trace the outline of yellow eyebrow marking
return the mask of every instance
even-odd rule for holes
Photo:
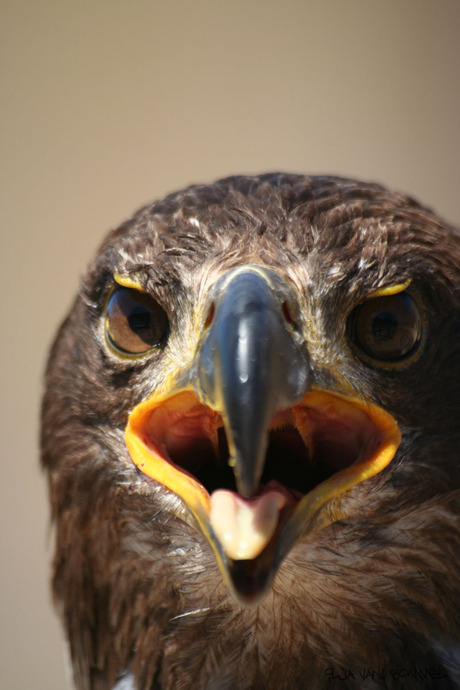
[[[385,287],[381,287],[369,295],[369,298],[375,298],[377,297],[394,295],[404,291],[412,282],[412,278],[409,278],[406,282]]]
[[[123,287],[135,289],[142,292],[145,292],[145,290],[141,284],[137,281],[128,276],[123,276],[119,274],[115,273],[113,277],[116,283]]]

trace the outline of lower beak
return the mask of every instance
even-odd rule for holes
[[[339,500],[352,486],[380,472],[392,460],[401,439],[395,419],[379,407],[335,392],[312,388],[309,360],[288,311],[289,289],[271,272],[248,267],[231,272],[217,283],[212,307],[187,383],[140,403],[130,414],[126,430],[126,443],[133,461],[141,471],[181,497],[197,521],[214,552],[225,581],[242,603],[257,603],[267,591],[283,559],[299,540],[341,517]]]

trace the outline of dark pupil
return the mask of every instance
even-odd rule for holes
[[[377,341],[387,341],[392,339],[396,334],[398,327],[398,321],[394,315],[389,312],[381,312],[374,317],[372,324],[372,331],[373,335]]]
[[[138,307],[131,312],[128,317],[128,322],[130,327],[134,332],[139,333],[150,328],[151,317],[150,313],[146,309],[142,307]]]

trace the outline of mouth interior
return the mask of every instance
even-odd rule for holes
[[[339,472],[371,457],[381,441],[378,427],[364,411],[349,403],[345,404],[311,405],[302,403],[290,409],[276,414],[269,428],[265,464],[257,495],[263,493],[267,488],[275,488],[289,496],[290,502],[296,503],[317,486]],[[192,393],[182,393],[167,400],[149,412],[144,421],[142,439],[145,445],[164,460],[192,477],[202,485],[210,496],[217,488],[237,492],[233,470],[229,464],[229,446],[222,416],[199,402]]]

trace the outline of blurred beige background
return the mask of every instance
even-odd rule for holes
[[[417,197],[457,225],[460,221],[460,3],[456,0],[283,0],[205,0],[157,2],[153,0],[3,0],[1,4],[1,241],[2,453],[1,480],[0,689],[58,690],[67,686],[61,632],[50,603],[48,576],[51,553],[45,480],[38,468],[37,419],[43,366],[52,335],[70,303],[82,270],[105,232],[146,202],[191,182],[210,181],[222,175],[279,170],[332,173],[376,180]]]

